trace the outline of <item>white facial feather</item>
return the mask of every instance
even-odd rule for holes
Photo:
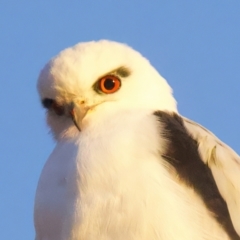
[[[38,82],[38,88],[41,99],[48,98],[56,100],[62,104],[66,104],[74,100],[78,102],[85,101],[85,106],[90,107],[96,104],[102,103],[94,109],[111,102],[112,107],[108,107],[108,111],[125,108],[145,108],[155,110],[163,110],[176,111],[176,102],[172,95],[172,91],[167,83],[150,64],[147,60],[134,50],[127,46],[119,43],[102,40],[104,41],[81,43],[76,45],[61,52],[48,63],[41,72]],[[94,83],[101,77],[120,67],[126,68],[130,71],[130,75],[126,77],[120,77],[122,82],[121,87],[118,91],[112,94],[100,94],[93,90]],[[48,116],[48,122],[56,138],[60,138],[64,136],[73,137],[77,134],[75,127],[70,119],[56,117],[53,113]],[[87,114],[90,119],[90,115],[95,119],[99,117],[94,114]]]

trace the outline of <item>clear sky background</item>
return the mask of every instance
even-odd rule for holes
[[[240,154],[240,93],[240,0],[206,0],[196,1],[188,0],[184,1],[174,0],[104,0],[52,1],[1,0],[0,7],[0,157],[0,239],[9,240],[29,240],[34,239],[33,215],[33,206],[36,187],[41,170],[54,145],[45,123],[45,116],[40,104],[36,88],[36,81],[40,70],[47,61],[61,50],[82,41],[109,39],[126,43],[145,55],[157,69],[168,81],[174,90],[174,94],[177,100],[180,113],[200,123],[208,128]]]

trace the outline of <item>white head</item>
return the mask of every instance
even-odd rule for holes
[[[94,121],[103,114],[124,109],[143,109],[176,111],[176,102],[172,95],[172,91],[168,84],[150,64],[148,60],[143,57],[137,52],[125,45],[120,43],[103,40],[102,41],[94,42],[81,43],[62,51],[55,57],[48,62],[41,72],[38,81],[38,89],[43,106],[48,109],[47,116],[48,122],[56,139],[66,136],[71,137],[77,134],[87,126],[86,119]]]

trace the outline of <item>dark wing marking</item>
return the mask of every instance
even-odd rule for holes
[[[232,240],[239,240],[240,238],[237,234],[233,226],[225,198],[220,193],[219,187],[211,168],[208,164],[206,164],[207,161],[201,153],[201,139],[197,135],[192,133],[193,129],[189,128],[190,124],[192,128],[192,122],[183,118],[177,114],[162,111],[158,111],[153,114],[158,117],[158,121],[161,123],[162,129],[161,133],[163,137],[168,140],[168,143],[166,151],[162,156],[167,162],[173,166],[178,174],[178,176],[185,184],[194,189],[196,193],[200,196],[208,209],[213,215],[220,225],[221,224]],[[207,130],[202,135],[208,135],[211,133]],[[195,128],[198,128],[198,124]]]
[[[238,234],[240,235],[240,156],[235,152],[231,148],[221,141],[211,132],[200,125],[184,117],[183,120],[184,124],[191,136],[198,141],[199,145],[199,152],[204,163],[210,168],[218,188],[223,198],[226,202],[234,227]]]

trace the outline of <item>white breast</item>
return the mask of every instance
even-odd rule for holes
[[[157,123],[152,115],[144,113],[132,114],[128,112],[127,117],[123,114],[98,123],[82,132],[80,138],[70,141],[59,142],[46,164],[41,175],[35,201],[35,212],[36,240],[161,240],[204,240],[223,240],[228,238],[208,212],[201,201],[193,191],[179,184],[166,168],[159,154],[166,143],[160,138]]]
[[[36,239],[47,239],[51,240],[72,239],[67,237],[72,227],[72,223],[74,220],[74,213],[77,199],[79,199],[78,176],[78,172],[76,168],[77,164],[77,160],[76,156],[78,152],[78,147],[72,141],[59,142],[50,156],[43,169],[38,185],[35,201],[35,213],[34,213],[36,233]]]

